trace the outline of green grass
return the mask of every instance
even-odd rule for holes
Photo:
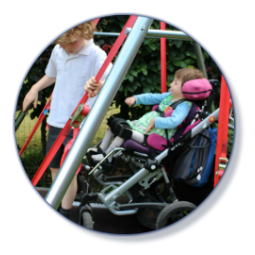
[[[19,148],[21,148],[25,142],[35,124],[37,120],[37,118],[36,118],[33,120],[30,119],[29,115],[32,110],[30,110],[30,111],[25,117],[19,127],[15,133],[16,141]],[[41,146],[41,142],[40,138],[41,134],[40,129],[41,126],[39,126],[36,132],[28,145],[27,149],[25,150],[29,150],[34,149],[34,146],[38,147]],[[20,112],[16,112],[15,119],[19,113]]]

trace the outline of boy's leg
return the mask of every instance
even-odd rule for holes
[[[77,192],[77,177],[75,176],[67,190],[65,196],[64,196],[61,204],[60,213],[69,218],[71,208]],[[73,136],[71,131],[67,136],[63,144],[55,155],[49,166],[51,171],[52,177],[52,182],[54,181],[59,171],[60,161],[63,153],[64,147],[67,143]],[[48,137],[47,146],[47,152],[49,151],[61,131],[61,129],[50,126]]]
[[[59,168],[50,168],[51,172],[52,180],[53,183],[59,171]]]
[[[61,205],[60,213],[64,215],[69,218],[69,217],[73,202],[75,199],[77,191],[77,177],[76,174],[69,186],[62,200]],[[59,168],[50,168],[52,175],[52,182],[54,181],[59,171]],[[65,210],[62,210],[63,209]]]
[[[61,207],[66,210],[71,210],[72,206],[76,196],[77,192],[77,175],[75,175],[66,192],[62,200],[62,202]]]

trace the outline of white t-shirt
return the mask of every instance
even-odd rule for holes
[[[46,75],[52,78],[56,78],[55,86],[53,92],[51,103],[50,112],[47,122],[49,125],[60,128],[63,128],[76,107],[85,93],[84,87],[88,79],[96,75],[104,62],[107,56],[105,52],[94,44],[93,38],[77,54],[68,54],[58,45],[55,46],[53,50],[48,64],[45,71]],[[101,80],[104,80],[111,70],[112,64],[110,63]],[[96,97],[92,98],[89,98],[86,103],[91,108],[96,98]]]

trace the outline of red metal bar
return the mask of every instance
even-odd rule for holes
[[[227,153],[228,131],[229,118],[230,102],[230,96],[228,88],[225,80],[223,76],[222,77],[221,81],[220,102],[220,107],[218,125],[217,143],[216,146],[215,168],[214,175],[214,187],[216,186],[224,172],[224,169],[219,167],[219,163],[227,164]]]
[[[35,187],[36,185],[40,179],[58,150],[61,145],[65,139],[66,135],[70,132],[71,128],[70,124],[71,120],[69,119],[56,140],[46,156],[44,160],[40,166],[32,180],[32,183]],[[95,78],[96,81],[98,82],[101,78],[110,63],[117,53],[120,47],[124,41],[127,36],[125,32],[126,27],[132,27],[135,22],[137,17],[135,16],[130,16],[126,24],[122,30],[119,36],[115,42],[104,63],[101,67]],[[88,94],[86,92],[85,94],[75,109],[72,114],[73,115],[77,109],[79,105],[86,102],[88,98]]]
[[[94,21],[95,27],[97,25],[100,19],[100,18],[96,19]]]
[[[160,38],[161,54],[161,93],[167,92],[167,87],[166,82],[167,78],[166,77],[166,45],[166,38]],[[165,30],[166,28],[166,24],[164,22],[160,22],[160,28],[161,30]]]

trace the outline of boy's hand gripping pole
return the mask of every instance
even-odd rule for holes
[[[51,148],[45,158],[32,180],[32,183],[35,187],[36,185],[40,179],[58,150],[62,144],[64,142],[65,138],[70,131],[72,127],[70,125],[70,119],[69,119],[56,140]],[[119,36],[116,40],[107,57],[105,61],[101,67],[95,78],[96,82],[100,82],[99,81],[106,70],[108,66],[118,51],[127,36],[125,33],[125,29],[128,27],[132,27],[135,22],[137,17],[135,16],[130,16],[127,22],[121,32]],[[85,94],[79,103],[75,110],[71,116],[72,117],[75,112],[80,104],[85,104],[88,98],[88,93],[85,93]]]

